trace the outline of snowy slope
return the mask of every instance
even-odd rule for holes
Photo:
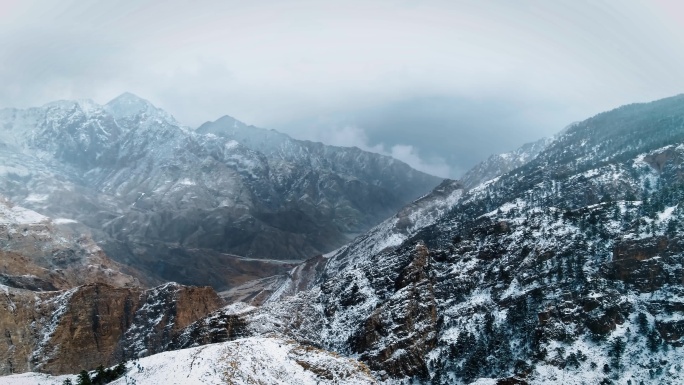
[[[0,197],[0,224],[5,225],[21,225],[45,223],[49,221],[49,218],[31,210],[18,206],[12,205],[1,196]]]
[[[415,231],[396,232],[397,217],[389,220],[329,258],[324,271],[310,289],[272,301],[243,316],[247,330],[254,334],[277,333],[360,359],[367,364],[377,378],[390,383],[410,379],[429,384],[494,383],[651,383],[676,384],[684,381],[681,362],[684,354],[684,287],[684,206],[684,96],[645,104],[626,106],[569,127],[527,163],[461,194],[445,212]]]
[[[532,160],[554,140],[550,138],[544,138],[534,142],[526,144],[513,151],[505,153],[493,155],[486,160],[478,164],[468,171],[463,176],[460,180],[466,189],[470,189],[475,187],[482,183],[493,179],[525,164]]]
[[[272,338],[247,338],[229,342],[161,353],[128,363],[126,375],[110,384],[121,385],[133,383],[137,385],[234,384],[286,384],[291,385],[342,384],[372,384],[376,383],[363,365],[351,359],[345,358],[317,349],[300,345],[290,341]],[[0,377],[0,385],[59,385],[68,377],[76,384],[76,376],[61,376],[55,377],[34,373]]]

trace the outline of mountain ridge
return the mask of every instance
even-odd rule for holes
[[[155,280],[173,280],[188,284],[212,283],[218,289],[225,289],[249,279],[282,271],[283,265],[246,261],[255,259],[299,261],[337,248],[438,183],[439,179],[414,170],[402,163],[377,154],[298,141],[283,134],[242,125],[241,142],[264,131],[276,135],[282,145],[270,152],[254,143],[252,148],[238,141],[183,127],[169,114],[134,94],[124,93],[103,106],[91,102],[61,101],[25,110],[5,109],[0,112],[0,155],[7,165],[1,169],[0,192],[16,203],[51,216],[72,218],[82,231],[90,233],[109,256],[125,264],[132,264]],[[197,257],[200,265],[212,266],[220,259],[222,276],[198,268]],[[236,264],[253,271],[247,275],[232,268]],[[225,259],[224,254],[248,257],[239,262],[234,258]]]
[[[569,127],[529,162],[467,190],[444,213],[386,248],[376,246],[384,239],[394,239],[390,219],[345,247],[353,253],[338,251],[315,269],[313,284],[301,285],[285,282],[280,285],[287,293],[241,315],[244,333],[259,335],[273,333],[361,359],[381,382],[454,383],[518,383],[541,384],[562,380],[577,383],[680,383],[684,375],[677,364],[683,356],[684,336],[682,298],[684,212],[680,204],[684,196],[684,104],[680,96],[650,103],[620,107]]]

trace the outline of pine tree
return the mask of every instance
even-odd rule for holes
[[[619,337],[617,337],[612,340],[611,346],[611,350],[610,352],[613,359],[613,366],[619,373],[621,366],[621,360],[625,350],[626,344],[624,340]]]
[[[117,377],[121,376],[122,375],[126,372],[126,366],[124,362],[120,362],[114,369],[114,371]]]
[[[646,335],[649,331],[648,325],[649,327],[647,315],[644,313],[640,313],[637,317],[637,323],[639,328],[639,332],[642,334]]]
[[[83,370],[79,373],[76,385],[93,385],[90,376],[88,372],[84,370]]]
[[[96,368],[96,374],[94,378],[92,379],[92,383],[95,385],[105,384],[105,383],[109,382],[110,372],[108,369],[106,371],[102,364]]]
[[[647,335],[648,339],[647,340],[647,345],[652,352],[656,352],[659,350],[660,344],[660,338],[658,332],[654,329],[652,329]]]

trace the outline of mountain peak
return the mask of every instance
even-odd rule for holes
[[[121,94],[113,99],[109,102],[107,104],[126,102],[127,103],[131,103],[140,104],[149,103],[148,101],[130,92],[126,91]]]
[[[112,112],[116,112],[128,114],[136,114],[150,108],[157,109],[150,102],[129,92],[125,92],[108,102],[106,105]]]
[[[225,115],[214,121],[207,121],[196,129],[197,133],[205,134],[210,133],[218,136],[234,138],[237,133],[243,133],[264,130],[253,126],[249,126],[243,122],[228,115]],[[241,134],[236,136],[240,139],[242,138]],[[250,128],[250,131],[245,129]]]
[[[167,112],[155,106],[149,101],[129,92],[125,92],[108,102],[105,107],[117,120],[126,119],[132,119],[138,117],[151,118],[155,118],[163,120],[171,124],[178,125],[177,121]]]

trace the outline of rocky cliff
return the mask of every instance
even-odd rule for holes
[[[74,373],[81,369],[93,369],[100,365],[111,366],[123,361],[156,353],[167,349],[167,345],[187,326],[220,307],[223,303],[210,287],[186,287],[175,284],[168,284],[149,290],[134,288],[115,287],[104,284],[89,284],[65,291],[37,292],[1,286],[4,295],[0,297],[0,329],[4,331],[5,338],[0,343],[0,373],[5,374],[35,371],[55,374]]]

